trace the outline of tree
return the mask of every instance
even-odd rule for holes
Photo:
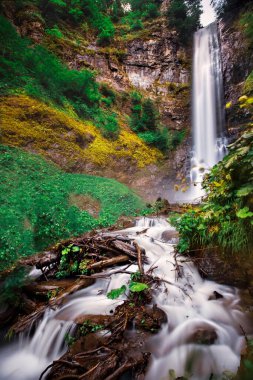
[[[219,17],[225,17],[226,15],[230,15],[236,12],[234,11],[242,8],[247,4],[251,4],[251,0],[211,0],[211,4],[212,4],[215,10]]]
[[[172,0],[169,8],[167,13],[168,21],[170,27],[176,29],[179,35],[181,42],[188,43],[192,35],[200,26],[200,18],[202,11],[201,0]]]

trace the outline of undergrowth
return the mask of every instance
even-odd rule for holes
[[[204,181],[203,186],[206,191],[207,195],[205,202],[200,206],[192,208],[180,218],[174,217],[172,220],[179,230],[180,238],[178,248],[181,253],[201,247],[213,247],[218,246],[223,247],[225,251],[237,253],[241,251],[246,252],[252,252],[253,244],[253,173],[252,165],[253,157],[253,131],[250,127],[236,142],[229,146],[230,153],[219,163],[214,167]]]
[[[78,235],[95,228],[108,226],[116,222],[121,215],[133,215],[137,211],[141,213],[144,209],[144,204],[141,199],[125,186],[114,180],[93,176],[64,173],[38,156],[26,153],[19,149],[1,146],[0,150],[0,175],[1,179],[0,192],[1,201],[0,218],[1,233],[0,238],[0,270],[6,269],[20,257],[27,256],[44,249],[49,245],[57,241],[74,235]],[[71,204],[70,197],[74,194],[83,195],[88,194],[100,203],[100,212],[97,219],[87,212]]]
[[[156,162],[163,157],[157,149],[149,147],[143,143],[141,139],[132,132],[122,128],[117,140],[106,139],[96,127],[91,122],[78,120],[67,115],[63,112],[55,109],[25,95],[19,96],[12,96],[2,97],[0,106],[1,120],[1,130],[0,139],[3,144],[18,147],[23,147],[36,153],[38,153],[53,161],[65,170],[74,170],[85,167],[86,164],[93,164],[101,167],[106,166],[114,167],[118,161],[123,159],[135,166],[142,167]]]

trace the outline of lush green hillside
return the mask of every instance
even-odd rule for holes
[[[0,190],[0,200],[1,204],[0,215],[0,248],[1,270],[9,266],[21,256],[26,256],[41,250],[61,239],[74,235],[81,234],[94,228],[105,226],[115,223],[121,215],[132,215],[144,209],[144,204],[141,199],[126,187],[114,180],[92,176],[64,173],[40,157],[35,155],[26,153],[21,150],[4,146],[0,148],[0,175],[1,179]]]

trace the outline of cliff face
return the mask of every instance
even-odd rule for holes
[[[157,101],[162,118],[162,122],[168,125],[174,129],[179,129],[189,125],[189,104],[190,60],[191,52],[187,51],[179,45],[175,32],[169,30],[164,19],[160,18],[145,26],[148,28],[137,35],[136,39],[133,35],[127,40],[117,37],[111,48],[102,48],[96,45],[93,41],[86,46],[81,48],[77,54],[66,57],[70,67],[79,69],[85,67],[96,70],[98,74],[97,80],[108,83],[119,91],[127,91],[136,89],[142,92],[147,96]]]
[[[242,87],[244,82],[253,69],[253,50],[246,41],[243,31],[233,25],[228,24],[230,23],[221,22],[219,25],[220,29],[221,43],[221,49],[223,65],[225,97],[227,101],[237,102],[238,98],[242,93]]]

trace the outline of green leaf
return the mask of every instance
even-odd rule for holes
[[[247,207],[243,207],[245,208],[240,209],[236,214],[238,218],[244,219],[250,217],[252,217],[253,216],[253,212],[249,211],[249,208]]]
[[[73,253],[78,252],[80,251],[80,247],[76,246],[73,246],[71,250],[72,250]]]
[[[70,251],[70,249],[68,248],[64,248],[61,253],[63,254],[61,255],[67,255]]]
[[[239,189],[236,194],[239,197],[244,197],[250,194],[251,194],[251,193],[253,190],[253,185],[247,185],[249,186],[245,186]]]
[[[147,289],[148,289],[148,285],[147,285],[143,283],[135,282],[131,282],[129,286],[130,291],[133,292],[141,292]]]
[[[112,289],[108,294],[107,292],[107,298],[111,299],[115,299],[119,297],[121,295],[126,291],[126,286],[124,285],[122,285],[121,288]]]

